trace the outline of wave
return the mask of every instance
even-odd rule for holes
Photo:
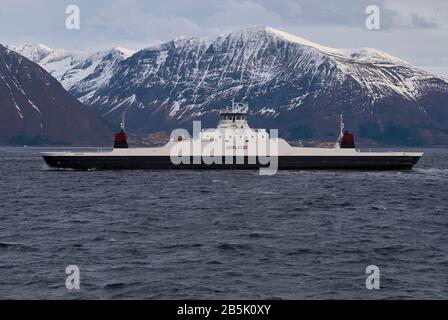
[[[0,249],[11,250],[9,249],[18,250],[25,250],[30,251],[36,249],[29,245],[20,243],[12,242],[0,242]]]

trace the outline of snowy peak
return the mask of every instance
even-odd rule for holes
[[[55,78],[60,81],[67,70],[81,61],[86,58],[87,54],[83,52],[76,51],[56,50],[41,44],[23,44],[16,46],[12,45],[7,47],[10,49],[38,64],[51,74]]]
[[[395,64],[403,64],[410,65],[405,61],[389,54],[373,48],[359,48],[361,49],[350,50],[348,49],[344,51],[346,55],[355,60],[359,62],[377,63],[388,62]]]
[[[129,58],[131,56],[137,52],[138,51],[122,47],[115,47],[112,51],[116,52],[122,56],[125,59]]]
[[[310,41],[292,34],[267,26],[258,27],[243,29],[233,32],[225,36],[218,38],[218,40],[237,40],[245,42],[250,41],[264,41],[268,40],[279,41],[284,41],[290,43],[297,44],[301,46],[327,54],[338,55],[344,56],[343,50],[327,47]]]
[[[200,39],[195,37],[183,36],[182,36],[174,38],[172,41],[169,42],[171,43],[176,47],[188,45],[192,44],[196,44],[200,42]]]
[[[102,51],[91,54],[79,51],[55,50],[41,44],[24,44],[16,46],[8,46],[8,49],[12,50],[22,55],[41,66],[45,69],[63,85],[67,90],[76,85],[81,81],[90,77],[96,71],[101,74],[101,82],[99,85],[109,78],[111,74],[105,74],[119,62],[133,55],[136,51],[122,47],[117,47],[110,50]]]
[[[50,63],[64,59],[70,57],[77,61],[87,56],[87,54],[83,52],[79,51],[69,51],[58,49],[53,49],[45,45],[41,44],[23,44],[15,46],[13,45],[7,46],[7,48],[14,51],[36,63],[41,64],[39,65],[44,66]]]
[[[264,30],[269,34],[287,41],[298,44],[318,50],[324,53],[328,53],[341,55],[344,53],[339,49],[337,49],[324,46],[310,41],[283,31],[275,29],[271,27],[265,27]]]
[[[42,44],[23,44],[16,46],[12,45],[8,45],[7,48],[16,52],[26,57],[32,61],[36,63],[38,63],[52,53],[54,53],[52,49]]]
[[[132,56],[136,52],[132,50],[120,47],[116,47],[116,48],[109,50],[97,52],[88,56],[66,70],[66,71],[59,79],[64,87],[69,90],[75,87],[79,89],[79,87],[90,92],[94,87],[98,89],[108,81],[113,74],[114,69],[118,63]]]
[[[245,42],[250,41],[265,41],[268,39],[278,41],[283,41],[299,45],[337,59],[350,59],[356,62],[367,63],[383,63],[404,64],[409,65],[406,61],[376,49],[370,48],[351,49],[333,48],[316,43],[292,34],[267,26],[261,27],[249,28],[236,31],[219,38],[220,41],[232,39],[233,41],[238,40]]]
[[[152,49],[157,49],[162,51],[167,50],[173,49],[178,50],[189,49],[193,49],[198,47],[205,46],[205,40],[201,38],[194,37],[188,36],[180,36],[182,37],[177,37],[172,40],[168,42],[164,43],[157,47],[153,47]]]

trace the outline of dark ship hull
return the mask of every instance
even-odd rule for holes
[[[222,156],[220,163],[216,163],[209,164],[199,157],[196,159],[190,158],[190,163],[174,164],[169,156],[134,156],[118,155],[114,156],[100,155],[95,156],[87,155],[82,155],[78,156],[74,155],[43,155],[44,160],[50,168],[85,170],[129,170],[133,169],[148,170],[254,170],[266,167],[272,166],[273,162],[267,164],[256,161],[247,157],[233,157],[232,161],[227,160]],[[401,156],[393,155],[389,156],[365,155],[360,156],[278,156],[278,170],[318,170],[322,169],[333,170],[410,170],[419,160],[421,155],[405,155]]]

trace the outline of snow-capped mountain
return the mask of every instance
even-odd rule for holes
[[[68,90],[75,92],[89,92],[97,90],[107,84],[114,73],[118,65],[118,63],[126,59],[136,52],[134,51],[119,47],[118,47],[111,50],[98,52],[89,56],[82,61],[68,69],[59,79],[63,86]]]
[[[67,92],[58,81],[40,66],[17,53],[0,45],[0,144],[59,144],[101,146],[110,145],[113,134],[106,124]],[[43,57],[40,52],[34,51],[36,59]]]
[[[117,124],[125,111],[127,129],[141,134],[180,127],[190,127],[192,119],[202,119],[204,126],[215,126],[217,119],[217,111],[229,105],[232,99],[249,103],[251,112],[250,123],[255,127],[260,126],[280,129],[280,134],[289,138],[335,139],[337,135],[338,117],[341,112],[345,115],[347,126],[362,138],[384,143],[405,144],[448,144],[448,85],[446,81],[419,69],[400,59],[383,52],[369,48],[350,50],[329,48],[269,27],[262,27],[242,30],[220,37],[209,43],[203,40],[189,37],[182,37],[156,47],[146,48],[126,57],[101,60],[101,67],[90,68],[86,77],[68,78],[77,68],[66,71],[66,77],[62,77],[61,81],[71,94],[109,120]],[[86,71],[89,64],[80,63],[77,69]]]
[[[55,78],[60,81],[64,74],[69,70],[88,57],[88,53],[62,50],[54,50],[42,44],[22,44],[17,46],[11,45],[6,46],[7,48],[16,52],[41,66]]]
[[[48,47],[42,44],[24,44],[16,46],[11,45],[6,48],[15,51],[41,66],[46,70],[62,84],[64,88],[68,90],[82,81],[89,83],[96,82],[96,88],[108,81],[108,76],[115,67],[118,62],[124,60],[136,52],[133,50],[121,47],[114,48],[110,50],[97,52],[93,54],[77,51],[55,50]],[[96,72],[98,79],[93,79],[88,76]],[[83,84],[87,87],[83,90],[88,90],[92,84],[88,85]]]
[[[22,44],[17,46],[13,45],[8,45],[5,47],[16,52],[26,57],[32,61],[36,63],[38,63],[43,60],[50,55],[55,53],[55,51],[48,47],[42,44]]]

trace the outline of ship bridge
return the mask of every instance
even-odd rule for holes
[[[247,122],[247,114],[248,106],[242,103],[232,103],[232,108],[224,110],[220,112],[220,119],[219,123],[218,128],[233,129],[249,129]]]
[[[224,110],[220,111],[220,120],[216,129],[203,129],[200,135],[201,141],[225,141],[227,142],[235,140],[244,143],[248,143],[249,141],[264,140],[270,139],[265,129],[253,129],[249,127],[247,120],[248,105],[241,103],[235,103],[233,102],[231,107]]]

